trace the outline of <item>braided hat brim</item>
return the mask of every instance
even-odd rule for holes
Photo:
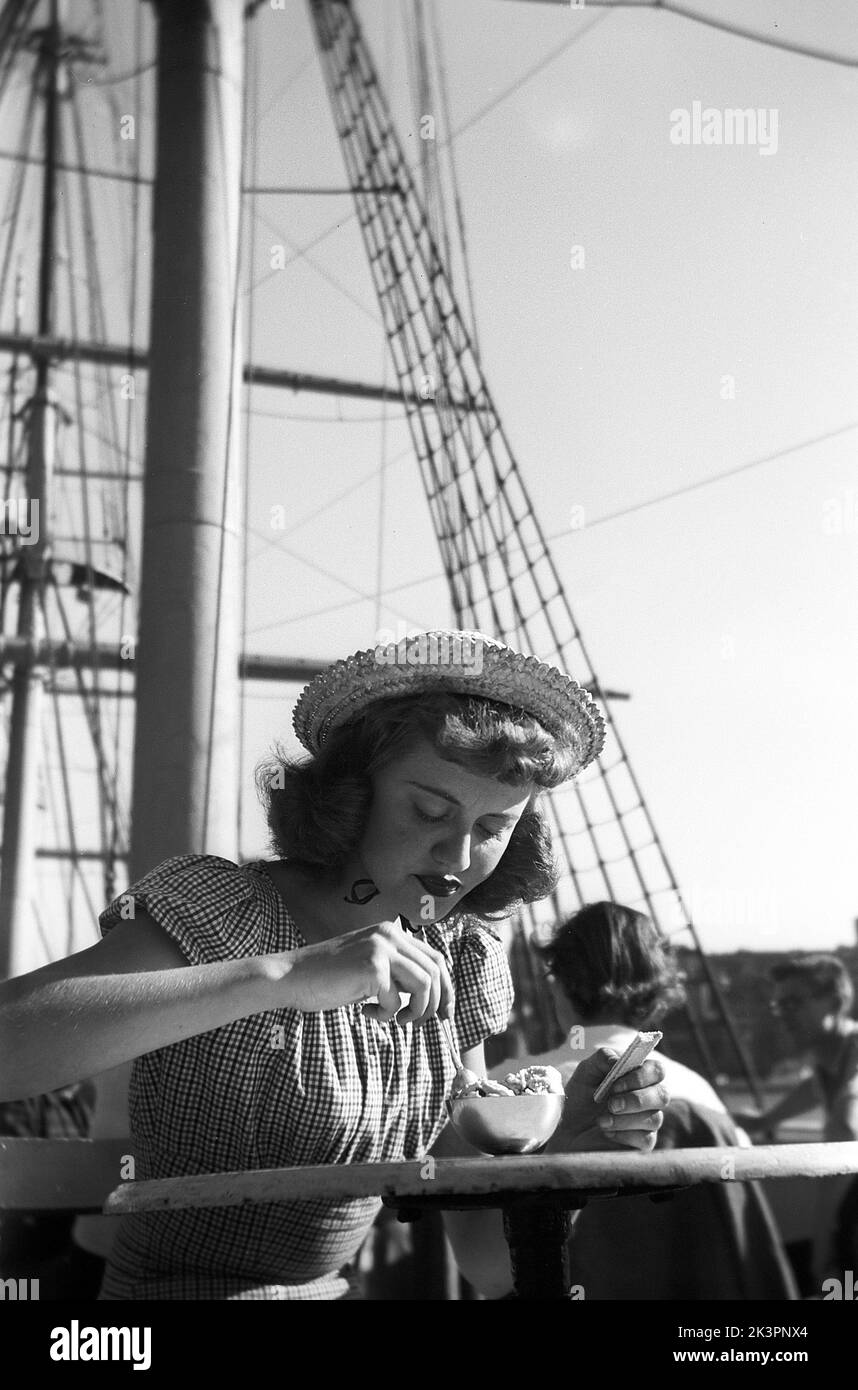
[[[489,699],[524,711],[535,717],[550,734],[580,749],[579,772],[595,759],[604,747],[606,724],[595,700],[576,680],[537,658],[519,653],[482,633],[448,630],[434,630],[356,653],[334,663],[305,687],[296,704],[292,723],[302,746],[317,754],[332,731],[358,717],[376,701],[440,690]]]

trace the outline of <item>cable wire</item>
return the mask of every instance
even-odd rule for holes
[[[245,144],[250,146],[250,159],[253,185],[257,182],[259,148],[258,132],[260,119],[258,112],[259,84],[259,39],[246,21],[245,29],[243,125]],[[247,651],[249,587],[248,582],[249,531],[244,525],[241,538],[242,558],[240,608],[240,653]],[[253,413],[251,409],[253,382],[251,377],[245,389],[247,407],[244,417],[243,495],[242,500],[244,519],[249,515],[249,471],[248,462],[250,457]],[[239,682],[239,712],[238,735],[239,767],[243,765],[246,724],[246,682]],[[244,801],[244,777],[239,775],[236,804],[236,848],[240,850]],[[250,361],[254,361],[255,296],[251,295],[248,312],[248,353]],[[252,284],[254,268],[254,241],[251,236],[247,241],[247,278]],[[242,219],[247,212],[253,222],[256,212],[254,200],[241,210]],[[242,161],[242,168],[247,167],[246,149]],[[253,117],[252,122],[247,118],[251,111]]]

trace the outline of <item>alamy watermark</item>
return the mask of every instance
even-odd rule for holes
[[[838,496],[826,498],[822,505],[822,516],[821,529],[825,535],[858,535],[858,492],[852,489],[847,489]]]
[[[467,633],[445,633],[419,632],[399,637],[389,630],[383,630],[378,633],[374,650],[376,663],[380,665],[405,666],[457,667],[465,674],[479,675],[483,667],[483,644],[477,637]]]
[[[858,1284],[853,1270],[845,1270],[842,1278],[832,1277],[825,1280],[822,1285],[823,1295],[823,1301],[858,1301]]]
[[[109,1326],[81,1326],[79,1319],[72,1319],[68,1327],[60,1325],[53,1328],[51,1334],[50,1358],[55,1361],[124,1361],[133,1363],[133,1371],[148,1370],[151,1366],[151,1345],[152,1339],[150,1327]]]
[[[39,1278],[10,1278],[0,1279],[0,1300],[25,1301],[39,1301]]]
[[[737,146],[757,146],[759,156],[769,156],[778,152],[778,108],[730,108],[704,107],[701,101],[693,101],[691,108],[676,108],[670,112],[670,142],[677,145]]]
[[[38,499],[20,498],[8,498],[0,502],[0,535],[17,535],[25,546],[39,541],[39,516],[40,504]]]

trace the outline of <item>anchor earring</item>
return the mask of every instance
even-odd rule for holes
[[[372,898],[378,895],[380,891],[376,886],[372,879],[357,879],[352,885],[349,894],[344,896],[344,902],[355,905],[364,905],[369,902]],[[361,894],[360,889],[365,886],[368,886],[370,891]]]

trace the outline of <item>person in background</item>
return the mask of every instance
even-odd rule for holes
[[[787,1258],[764,1197],[754,1183],[700,1184],[655,1202],[644,1195],[592,1200],[575,1219],[570,1245],[571,1282],[582,1288],[586,1299],[793,1299],[798,1295]],[[541,951],[566,1041],[557,1049],[535,1056],[511,1058],[491,1070],[493,1078],[535,1063],[558,1067],[571,1095],[579,1066],[602,1047],[621,1055],[638,1030],[651,1030],[684,998],[675,959],[668,944],[645,914],[609,901],[587,905],[561,925]],[[713,1089],[696,1071],[667,1056],[658,1055],[672,1099],[657,1140],[657,1148],[675,1148],[748,1145]],[[508,1297],[512,1281],[499,1212],[450,1214],[447,1231],[464,1274],[485,1297]]]
[[[850,1016],[854,1000],[854,987],[845,966],[836,956],[821,953],[794,957],[772,969],[770,975],[774,990],[772,1009],[788,1031],[797,1054],[808,1054],[814,1071],[763,1113],[736,1115],[736,1119],[752,1134],[764,1137],[785,1121],[822,1106],[825,1117],[823,1139],[828,1142],[858,1141],[858,1022]],[[856,1248],[858,1185],[852,1177],[817,1180],[818,1195],[813,1264],[818,1278],[843,1269],[843,1251]]]
[[[781,1019],[797,1051],[809,1053],[814,1072],[764,1112],[737,1116],[751,1133],[771,1131],[786,1120],[806,1113],[821,1105],[825,1113],[824,1139],[829,1142],[858,1140],[858,1022],[850,1016],[854,998],[854,986],[842,962],[833,955],[816,954],[805,957],[796,957],[774,967],[769,974],[774,987],[773,1012]]]
[[[97,1296],[108,1258],[118,1231],[117,1218],[95,1214],[77,1215],[73,1228],[69,1263],[71,1277],[78,1279],[77,1296]],[[128,1092],[132,1064],[126,1063],[92,1078],[95,1098],[88,1136],[92,1140],[126,1139],[131,1149]]]
[[[39,1280],[39,1296],[42,1300],[58,1297],[83,1296],[79,1270],[70,1270],[72,1214],[63,1210],[4,1210],[0,1199],[0,1280],[21,1278]],[[90,1081],[83,1081],[30,1097],[0,1102],[0,1136],[30,1140],[82,1139],[89,1136],[95,1089]]]

